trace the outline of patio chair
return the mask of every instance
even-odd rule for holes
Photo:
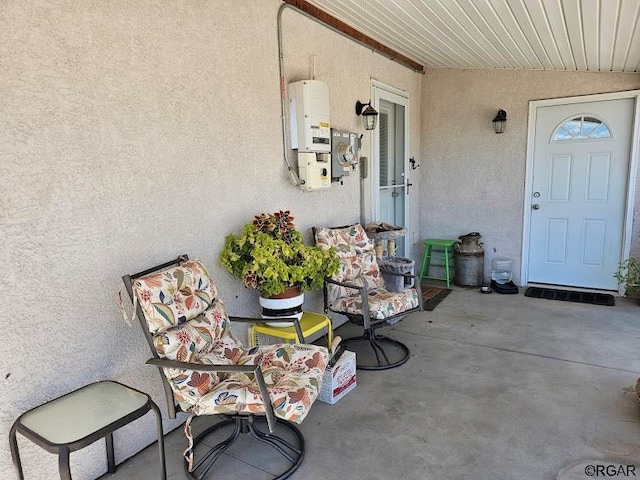
[[[399,341],[379,334],[377,330],[384,326],[394,325],[410,313],[422,310],[422,299],[419,282],[416,275],[387,272],[385,274],[402,276],[406,279],[411,278],[414,286],[398,292],[391,292],[387,290],[377,262],[373,243],[359,223],[350,226],[327,228],[313,228],[316,244],[326,249],[334,246],[340,259],[340,271],[334,276],[326,280],[323,288],[325,313],[329,311],[344,315],[352,322],[362,326],[364,330],[362,336],[347,338],[341,342],[344,346],[356,351],[357,368],[364,370],[379,370],[393,368],[404,364],[410,356],[409,348]]]
[[[258,322],[262,320],[228,316],[218,296],[217,288],[203,264],[184,255],[172,261],[132,275],[123,275],[123,281],[131,299],[153,356],[146,364],[158,366],[166,393],[169,418],[175,418],[178,410],[192,414],[184,424],[189,446],[185,454],[185,469],[188,479],[204,479],[222,454],[243,434],[271,447],[286,460],[279,460],[288,468],[274,478],[285,479],[300,466],[304,456],[304,438],[294,423],[301,423],[317,397],[328,357],[327,349],[321,346],[298,344],[280,344],[245,349],[231,330],[231,321]],[[224,418],[193,438],[190,425],[193,416],[220,415]],[[214,445],[210,439],[203,442],[209,435],[223,436],[229,431],[228,436],[201,454],[206,445]],[[266,421],[268,432],[257,425]],[[289,322],[296,319],[280,319]]]

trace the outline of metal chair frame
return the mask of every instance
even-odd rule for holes
[[[210,434],[230,426],[234,429],[227,437],[212,447],[199,459],[195,460],[193,470],[189,472],[189,465],[185,458],[185,472],[188,478],[194,480],[203,480],[219,458],[239,438],[240,434],[248,434],[258,441],[269,445],[287,460],[291,465],[284,472],[273,478],[278,480],[289,478],[302,462],[305,448],[304,438],[300,430],[294,425],[275,416],[262,371],[260,365],[199,364],[175,361],[159,357],[153,343],[153,339],[140,305],[136,303],[136,314],[153,356],[145,363],[157,367],[163,383],[169,418],[174,419],[177,413],[182,411],[175,399],[170,384],[163,372],[164,368],[226,373],[239,372],[254,376],[265,405],[265,416],[254,414],[224,414],[225,420],[215,423],[193,439],[193,451]],[[132,302],[134,297],[132,284],[135,279],[175,266],[189,259],[188,255],[184,254],[170,261],[143,271],[121,277]],[[269,319],[270,322],[293,322],[301,344],[305,342],[298,318]],[[288,430],[295,436],[295,445],[274,433],[276,428]],[[230,322],[259,323],[264,319],[229,316]],[[255,426],[256,422],[267,420],[268,434]]]
[[[406,345],[399,341],[384,335],[379,335],[376,330],[381,327],[395,324],[411,313],[423,311],[423,299],[418,275],[395,272],[385,271],[386,275],[400,276],[405,278],[405,284],[407,279],[413,279],[414,287],[418,294],[418,307],[407,310],[395,315],[380,320],[371,318],[369,314],[368,293],[366,287],[334,280],[330,278],[325,279],[323,290],[324,309],[325,313],[332,312],[346,316],[351,322],[363,326],[364,330],[362,336],[350,337],[342,340],[343,346],[363,344],[368,345],[374,352],[377,363],[373,365],[359,363],[356,355],[357,369],[364,370],[383,370],[397,367],[407,362],[410,356],[410,350]],[[329,309],[328,288],[329,284],[357,290],[360,295],[362,303],[362,314],[355,314]],[[389,359],[388,348],[397,348],[403,353],[400,359],[393,361]],[[351,227],[354,225],[348,225],[337,227],[327,227],[331,229],[342,229]],[[315,241],[316,227],[312,227],[313,235]]]

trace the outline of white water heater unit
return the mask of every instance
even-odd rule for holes
[[[304,80],[288,84],[289,113],[291,132],[291,148],[298,151],[299,176],[303,183],[299,186],[304,190],[316,190],[331,187],[331,135],[329,111],[329,89],[327,84],[316,80]]]

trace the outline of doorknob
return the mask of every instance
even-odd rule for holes
[[[540,205],[538,204],[533,204],[532,207],[533,210],[538,210],[540,207]]]

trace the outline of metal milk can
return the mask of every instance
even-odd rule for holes
[[[471,232],[467,234],[459,236],[459,242],[455,244],[454,249],[456,255],[454,283],[457,285],[467,287],[476,287],[482,285],[483,281],[484,265],[484,251],[482,247],[483,243],[480,242],[481,235],[477,232]]]

